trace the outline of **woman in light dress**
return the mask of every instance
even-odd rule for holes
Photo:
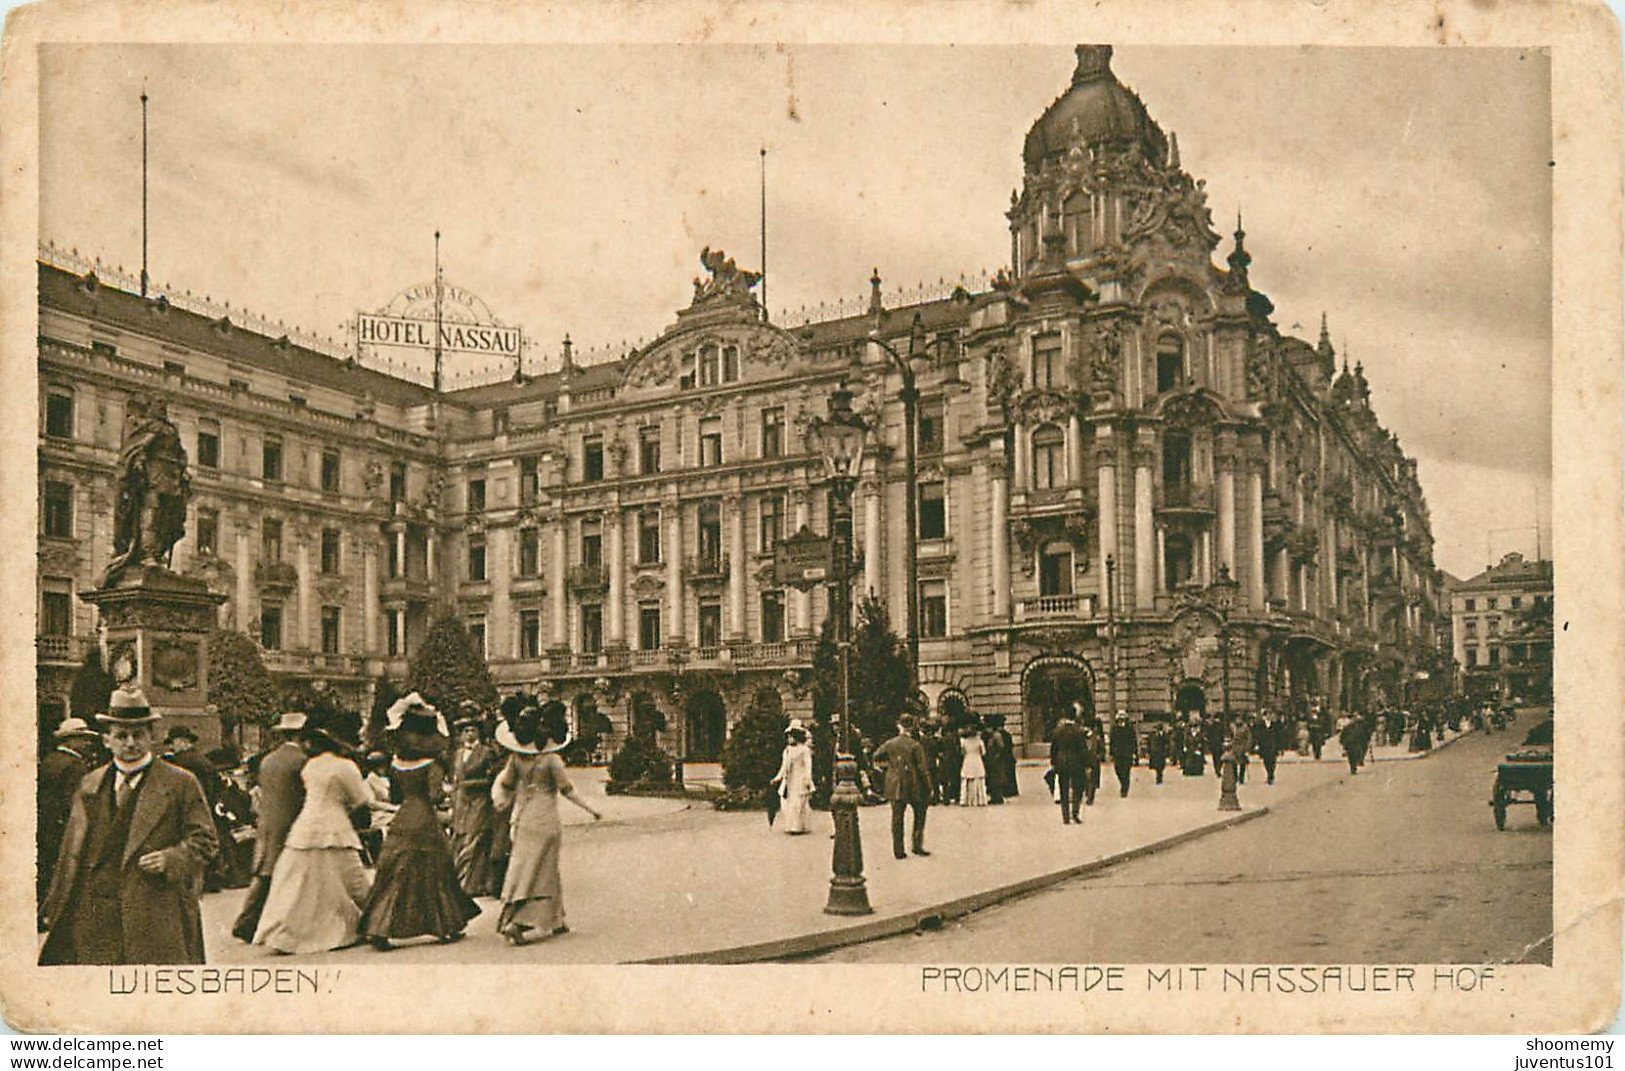
[[[599,820],[603,815],[576,794],[559,753],[570,743],[564,705],[553,700],[539,711],[529,707],[511,722],[500,725],[495,738],[510,754],[491,791],[496,810],[509,812],[512,849],[502,888],[502,908],[497,929],[515,947],[567,932],[559,867],[562,833],[557,800],[560,795]]]
[[[367,805],[372,797],[355,762],[348,755],[354,741],[346,740],[336,718],[312,714],[301,731],[302,744],[311,757],[301,771],[305,799],[273,871],[270,891],[252,942],[285,953],[305,954],[343,948],[356,942],[361,911],[371,888],[360,858],[361,843],[349,816],[353,809]]]
[[[806,834],[810,812],[810,798],[812,791],[812,759],[806,731],[797,721],[793,721],[787,733],[788,743],[784,749],[780,769],[770,783],[777,786],[783,803],[781,808],[785,833],[791,835]]]
[[[986,806],[988,802],[986,787],[986,772],[984,760],[985,744],[976,726],[970,723],[961,730],[960,741],[963,757],[961,769],[961,790],[959,803],[963,806]]]

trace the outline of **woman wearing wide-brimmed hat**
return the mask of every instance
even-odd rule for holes
[[[557,800],[561,795],[599,820],[603,815],[576,794],[559,753],[570,743],[564,704],[552,700],[538,709],[529,706],[497,727],[496,740],[510,755],[491,792],[498,811],[509,810],[512,850],[502,889],[503,906],[497,930],[516,946],[566,932],[559,864],[562,836]]]
[[[787,742],[782,754],[781,767],[770,783],[777,788],[781,801],[781,814],[784,820],[784,833],[791,835],[807,834],[812,788],[812,762],[807,733],[799,719],[792,719],[786,733]]]
[[[349,814],[365,804],[369,794],[352,753],[356,743],[342,719],[326,713],[312,713],[299,729],[301,746],[309,756],[300,771],[304,800],[276,859],[267,896],[252,942],[283,952],[303,954],[343,948],[356,942],[362,906],[366,901],[370,884],[360,858],[361,844]]]
[[[395,754],[389,767],[392,800],[401,806],[390,822],[378,859],[373,887],[360,923],[360,934],[381,951],[392,948],[394,940],[430,935],[445,943],[458,939],[481,908],[460,887],[451,844],[434,809],[444,794],[445,771],[436,757],[443,751],[448,738],[444,716],[414,691],[400,700],[387,711],[387,726]]]

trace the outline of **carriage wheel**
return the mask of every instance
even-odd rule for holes
[[[1494,797],[1492,801],[1496,826],[1498,830],[1504,831],[1506,823],[1508,796],[1506,789],[1497,780],[1494,791]]]

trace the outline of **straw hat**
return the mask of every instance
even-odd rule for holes
[[[304,712],[289,711],[281,714],[278,721],[273,727],[277,731],[295,732],[304,728],[308,717]]]
[[[94,737],[99,738],[100,734],[81,719],[76,717],[68,717],[61,722],[54,731],[54,738],[59,740],[82,737]]]

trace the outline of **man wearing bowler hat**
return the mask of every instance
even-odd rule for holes
[[[41,758],[38,780],[37,815],[37,902],[43,904],[68,822],[73,796],[90,768],[89,760],[99,744],[100,737],[82,718],[68,717],[53,732],[53,749]]]
[[[259,761],[256,835],[253,862],[253,876],[241,910],[232,928],[232,935],[246,943],[252,943],[269,890],[271,878],[289,831],[303,804],[304,792],[301,774],[308,757],[297,739],[307,720],[305,712],[290,711],[282,714],[273,729],[280,741]]]
[[[86,774],[75,794],[57,866],[40,918],[48,934],[40,955],[40,964],[177,964],[205,962],[198,896],[205,868],[217,849],[216,833],[201,787],[190,773],[155,758],[156,724],[159,718],[138,688],[126,685],[113,693],[108,714],[99,718],[113,761]]]

